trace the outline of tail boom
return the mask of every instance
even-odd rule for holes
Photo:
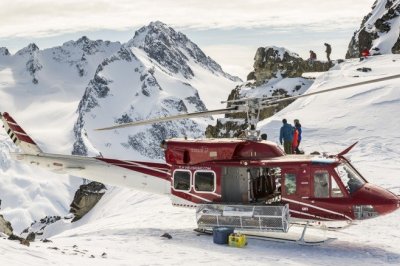
[[[68,155],[63,155],[43,153],[36,155],[29,154],[13,153],[12,157],[27,164],[43,168],[59,174],[69,174],[115,186],[126,187],[148,192],[159,194],[170,194],[170,184],[171,186],[169,166],[164,164],[158,164],[143,162],[137,162],[91,157],[87,157]]]

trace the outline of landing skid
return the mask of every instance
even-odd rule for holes
[[[301,245],[306,245],[311,246],[324,244],[329,243],[337,239],[335,238],[328,238],[314,237],[310,236],[304,237],[309,224],[306,224],[299,239],[298,235],[293,235],[289,233],[273,232],[250,231],[240,230],[235,229],[235,232],[245,234],[248,239],[254,239],[266,241],[271,241],[283,243],[295,243]],[[193,230],[199,234],[210,235],[214,232],[210,229],[199,229],[200,228]]]

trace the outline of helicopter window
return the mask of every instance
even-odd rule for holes
[[[296,193],[296,174],[290,173],[285,173],[284,178],[284,185],[286,193],[286,195],[292,195]]]
[[[215,173],[210,171],[196,171],[194,175],[194,179],[195,191],[200,192],[214,192],[215,188],[215,182],[216,178],[215,177]]]
[[[328,198],[329,196],[329,180],[330,176],[327,170],[316,170],[314,173],[314,196],[318,198]]]
[[[347,164],[342,164],[336,167],[335,169],[338,175],[349,193],[352,194],[362,187],[366,182],[350,165],[346,163]]]
[[[331,197],[333,197],[337,198],[345,196],[343,194],[343,193],[337,183],[333,176],[331,176]]]
[[[188,191],[190,190],[191,177],[191,173],[190,171],[182,170],[177,170],[174,172],[173,179],[173,186],[175,190],[179,190]]]

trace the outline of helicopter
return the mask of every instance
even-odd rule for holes
[[[291,97],[246,98],[222,102],[227,104],[227,108],[131,122],[97,129],[101,131],[144,125],[166,121],[221,114],[246,113],[249,126],[245,131],[245,137],[233,139],[192,139],[180,138],[164,140],[159,147],[164,150],[165,163],[160,163],[113,159],[109,158],[54,154],[43,152],[35,142],[7,112],[0,113],[5,130],[12,140],[23,151],[11,154],[12,158],[27,164],[44,168],[55,173],[69,174],[115,186],[127,187],[152,193],[170,196],[173,206],[195,208],[198,229],[206,231],[219,226],[227,226],[251,232],[280,232],[287,233],[291,224],[300,223],[306,224],[300,241],[304,243],[304,233],[309,223],[342,222],[350,224],[355,221],[373,218],[393,212],[400,207],[400,197],[387,190],[369,183],[349,160],[345,156],[357,143],[353,144],[338,154],[328,155],[287,155],[277,143],[262,139],[257,128],[260,112],[263,108],[271,108],[282,102],[367,84],[400,78],[400,75],[389,76]]]

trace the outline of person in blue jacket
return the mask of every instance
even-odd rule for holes
[[[294,129],[291,124],[287,123],[287,120],[285,119],[282,120],[283,125],[280,130],[280,134],[279,141],[280,139],[280,144],[284,146],[284,150],[286,154],[292,154],[292,147],[293,135]]]

